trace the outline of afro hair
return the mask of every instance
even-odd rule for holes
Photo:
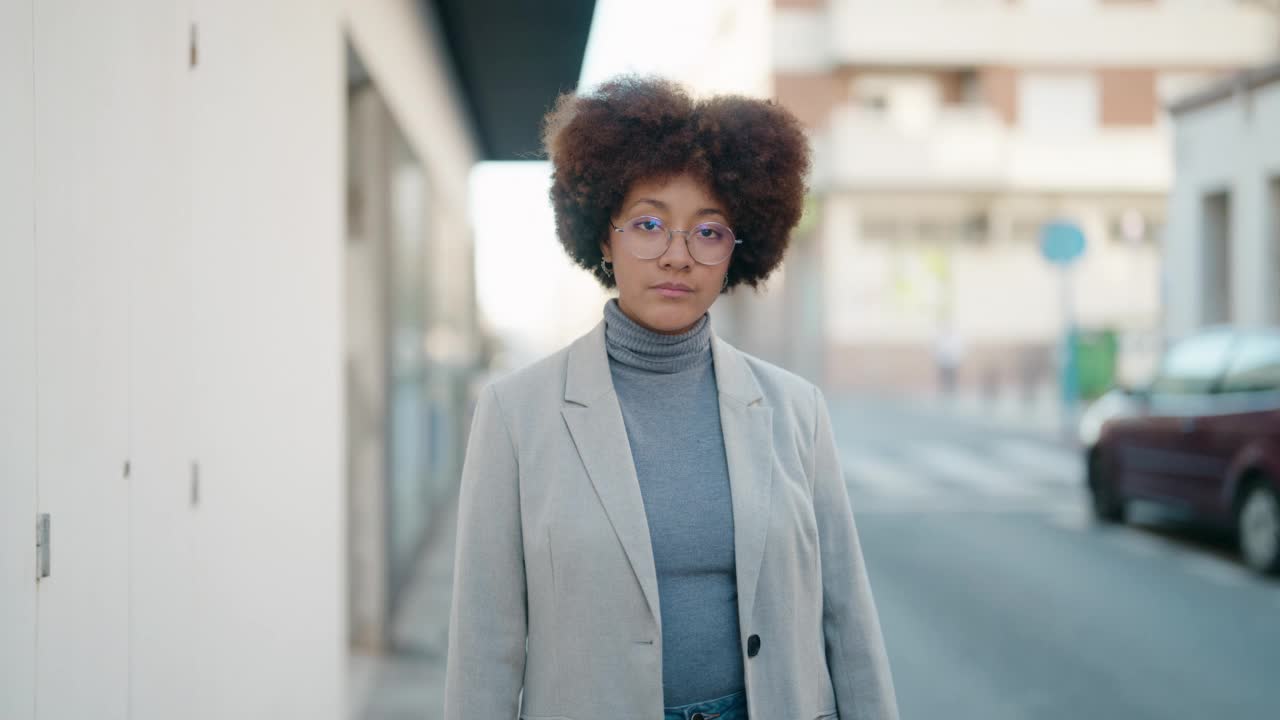
[[[601,269],[601,243],[607,235],[610,217],[617,212],[630,187],[637,182],[666,179],[687,173],[702,181],[727,210],[736,234],[744,239],[731,256],[727,289],[743,283],[755,288],[781,263],[793,229],[801,218],[811,154],[804,130],[796,117],[775,102],[734,95],[719,95],[696,101],[678,84],[664,79],[626,75],[613,78],[587,94],[563,93],[544,119],[543,144],[553,167],[551,194],[558,238],[575,263],[592,272],[604,287],[614,287],[614,279]]]

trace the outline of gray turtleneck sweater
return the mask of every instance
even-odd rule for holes
[[[737,605],[733,515],[729,474],[720,423],[718,397],[712,357],[709,316],[705,314],[691,330],[679,335],[663,335],[643,328],[622,313],[615,298],[605,305],[606,343],[613,382],[619,401],[646,511],[658,582],[662,625],[664,705],[670,707],[714,699],[745,689]]]

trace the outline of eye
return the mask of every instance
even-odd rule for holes
[[[632,227],[643,232],[649,233],[658,231],[662,229],[662,223],[655,218],[640,218],[633,222]]]
[[[705,239],[720,239],[724,235],[717,227],[709,225],[702,225],[697,228],[698,236]]]

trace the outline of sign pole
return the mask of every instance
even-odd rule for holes
[[[1060,264],[1059,268],[1060,286],[1060,299],[1062,314],[1062,327],[1060,355],[1060,384],[1062,395],[1061,429],[1065,433],[1070,433],[1074,425],[1079,396],[1079,388],[1076,352],[1076,333],[1073,303],[1073,270],[1070,264]]]
[[[1070,433],[1076,420],[1079,391],[1076,351],[1076,332],[1074,311],[1072,267],[1085,250],[1085,237],[1078,225],[1069,221],[1053,221],[1044,224],[1041,229],[1041,251],[1046,260],[1058,267],[1062,328],[1058,358],[1059,383],[1061,392],[1061,428],[1064,433]]]

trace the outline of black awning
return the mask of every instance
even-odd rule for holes
[[[440,31],[477,134],[483,160],[524,160],[540,158],[540,120],[560,92],[576,89],[596,1],[592,0],[420,0],[421,10]]]

